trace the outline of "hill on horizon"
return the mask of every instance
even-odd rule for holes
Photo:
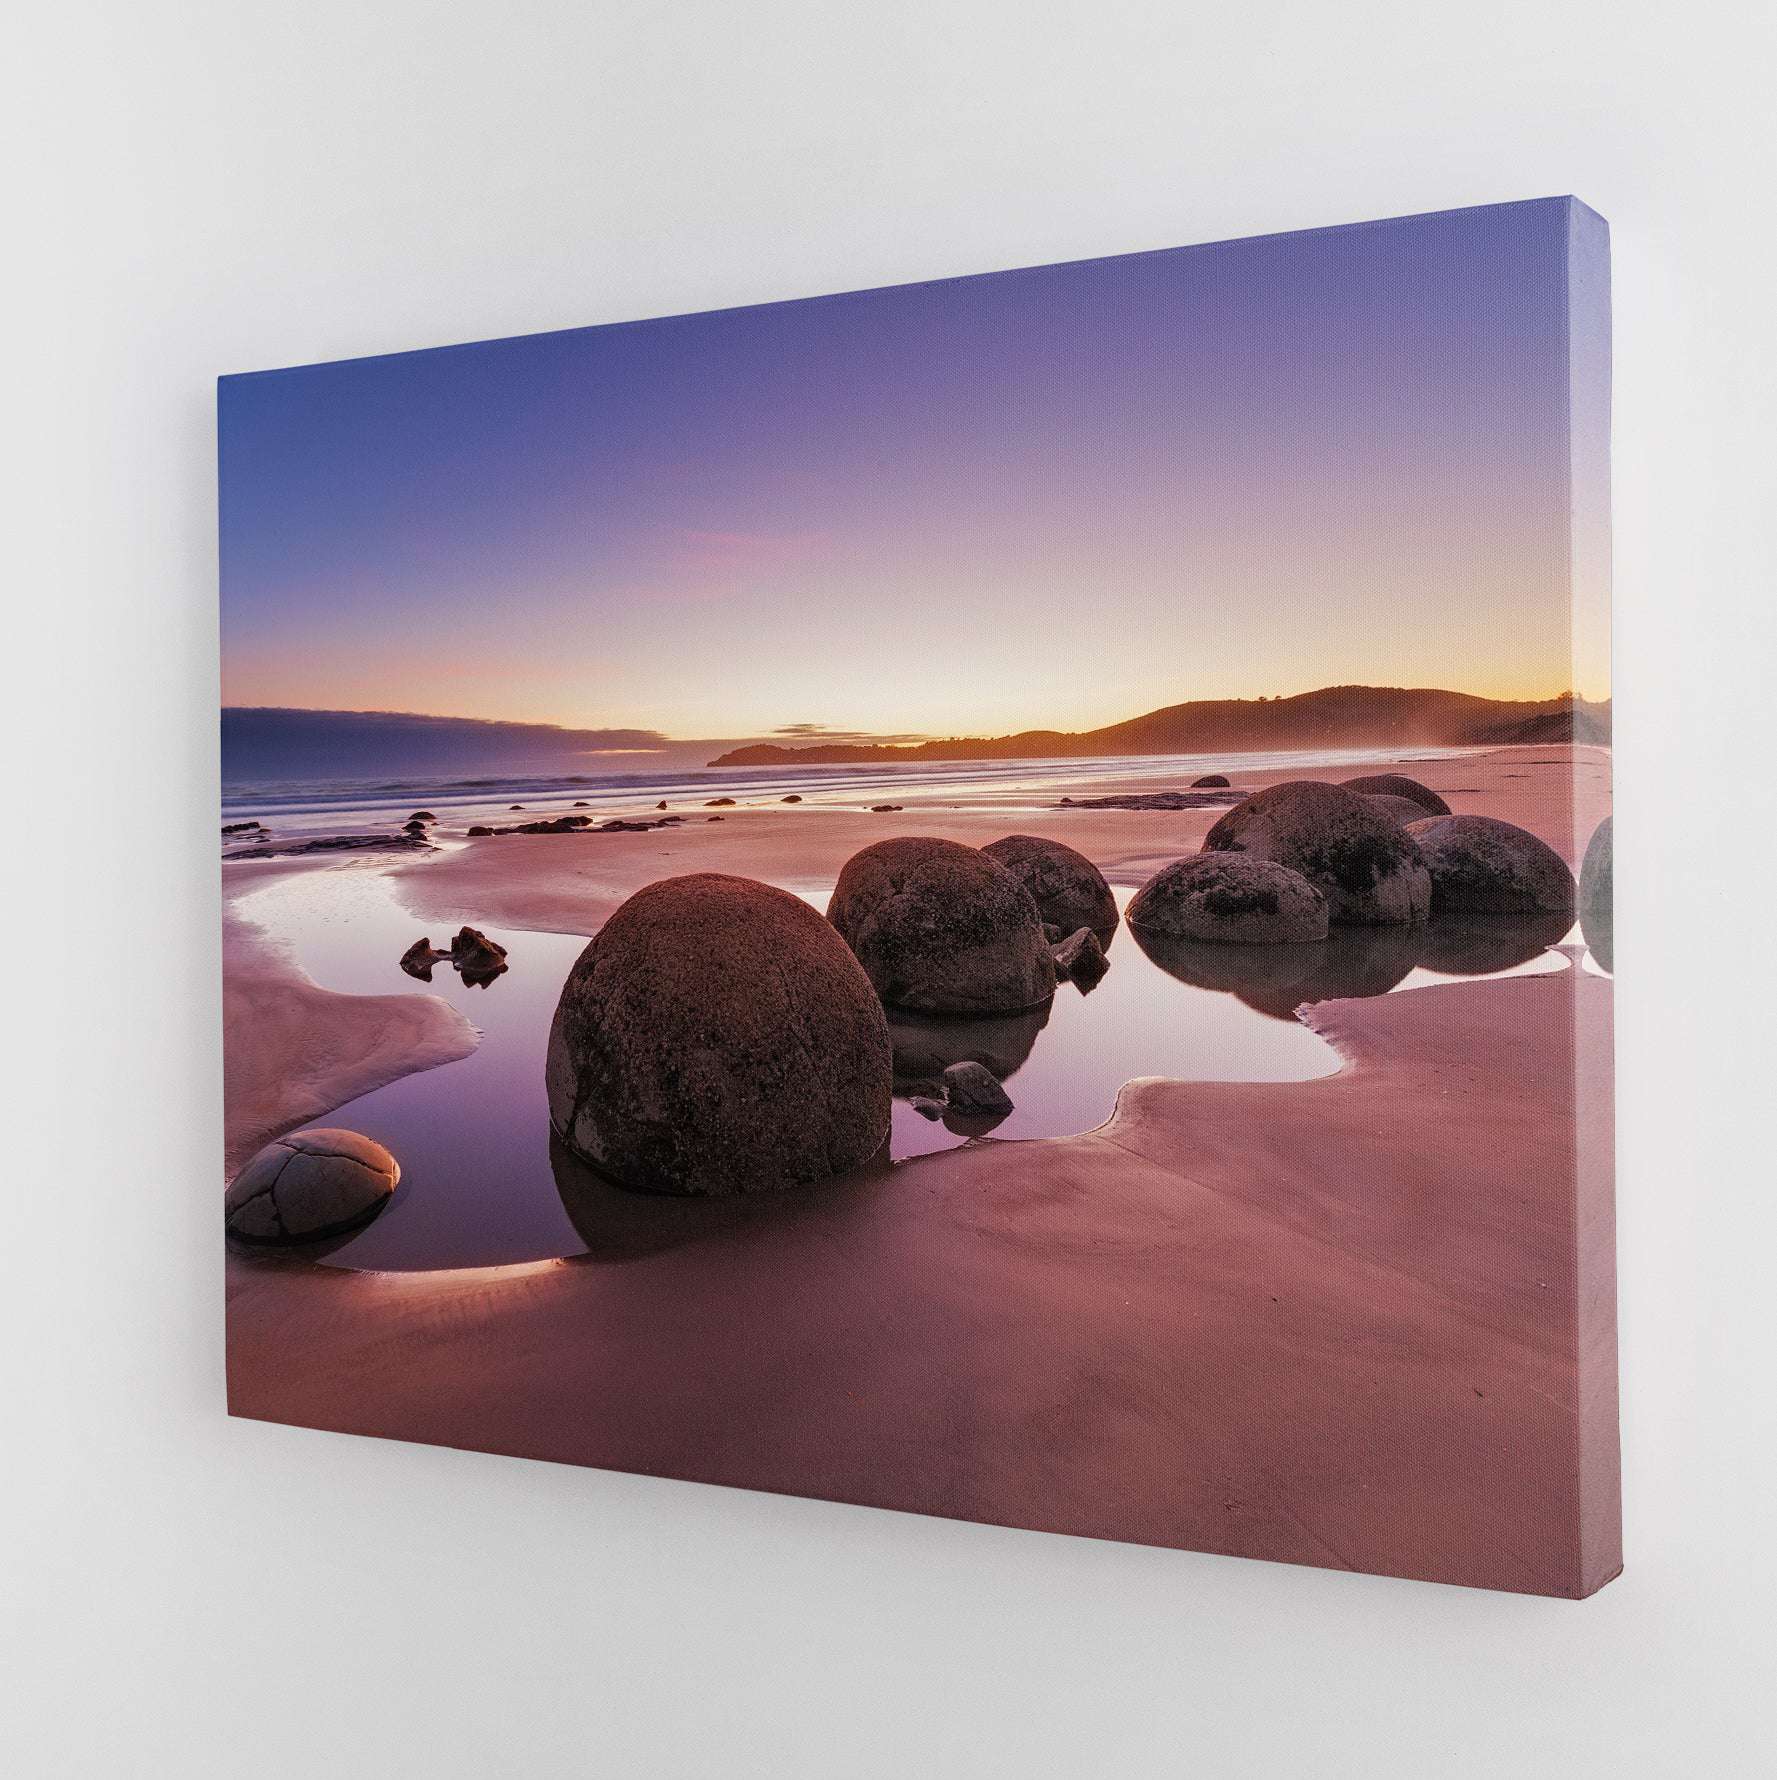
[[[1568,695],[1548,700],[1499,700],[1441,689],[1340,686],[1271,699],[1191,701],[1082,733],[1036,730],[996,737],[959,737],[907,745],[832,743],[790,747],[761,742],[730,750],[707,764],[714,766],[744,766],[891,763],[912,761],[1249,752],[1322,747],[1503,745],[1568,741],[1607,743],[1610,737],[1610,701],[1591,702]]]

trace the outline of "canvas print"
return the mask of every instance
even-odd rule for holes
[[[1586,1596],[1619,1570],[1612,1224],[1607,236],[1577,200],[1555,198],[224,378],[219,383],[228,1396],[236,1415],[1033,1529],[1549,1595]]]

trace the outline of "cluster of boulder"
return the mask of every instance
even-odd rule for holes
[[[585,949],[565,984],[550,1035],[546,1078],[553,1129],[570,1152],[622,1185],[673,1194],[740,1194],[831,1178],[878,1154],[886,1140],[894,1092],[969,1135],[989,1128],[1014,1109],[1002,1083],[1028,1053],[1060,981],[1088,989],[1101,977],[1120,915],[1103,874],[1076,850],[1035,836],[1010,836],[983,850],[932,837],[897,837],[862,849],[840,871],[824,920],[795,896],[743,879],[708,873],[659,881],[629,898]]]
[[[433,966],[446,961],[455,968],[466,985],[484,988],[507,970],[507,950],[479,930],[466,925],[450,941],[448,948],[433,948],[428,936],[423,936],[412,944],[399,960],[400,968],[407,974],[423,982],[432,982]]]

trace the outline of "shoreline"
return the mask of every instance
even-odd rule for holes
[[[1579,1292],[1608,1250],[1608,1096],[1575,1094],[1608,1060],[1611,984],[1576,966],[1561,972],[1317,1005],[1298,1016],[1340,1052],[1337,1072],[1305,1083],[1132,1080],[1107,1124],[1078,1136],[976,1142],[813,1190],[733,1229],[611,1266],[586,1258],[427,1274],[376,1274],[287,1261],[228,1258],[230,1410],[244,1416],[1059,1531],[1551,1594],[1586,1594],[1612,1575],[1606,1460],[1595,1396],[1581,1410],[1579,1346],[1599,1340],[1599,1304]],[[829,881],[850,852],[893,833],[936,834],[978,845],[1018,829],[1055,834],[1127,885],[1197,845],[1219,812],[909,808],[896,814],[737,806],[723,823],[637,833],[495,837],[377,866],[418,924],[467,921],[587,935],[640,884],[685,870],[725,870],[784,883]],[[334,1104],[444,1056],[468,1023],[437,997],[341,995],[318,987],[255,936],[237,901],[274,876],[339,866],[326,858],[225,866],[229,1155],[317,1114],[291,1095]],[[1573,864],[1608,805],[1608,751],[1557,745],[1441,760],[1393,756],[1452,803],[1531,827]],[[305,1064],[279,1094],[266,1068],[287,1047]],[[1240,790],[1305,773],[1231,774]],[[1435,1154],[1435,1189],[1413,1160]]]

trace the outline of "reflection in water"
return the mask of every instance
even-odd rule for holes
[[[1321,1001],[1375,997],[1397,988],[1417,969],[1448,976],[1478,976],[1508,971],[1543,957],[1571,928],[1570,914],[1540,914],[1526,917],[1484,916],[1440,917],[1424,924],[1383,927],[1335,927],[1325,941],[1273,946],[1217,945],[1156,935],[1138,928],[1131,930],[1143,952],[1168,975],[1192,986],[1231,993],[1246,1005],[1273,1018],[1293,1022],[1300,1006]],[[1560,959],[1550,955],[1547,967],[1559,969]]]
[[[1054,1005],[1053,999],[1032,1010],[988,1018],[944,1018],[888,1009],[888,1023],[893,1052],[894,1084],[896,1094],[931,1092],[939,1086],[946,1067],[962,1061],[977,1061],[1004,1083],[1029,1059],[1039,1034],[1047,1027]]]
[[[794,1191],[720,1197],[649,1194],[615,1184],[572,1153],[552,1132],[549,1143],[549,1159],[560,1202],[589,1259],[607,1264],[632,1261],[760,1225],[792,1219],[840,1200],[856,1199],[875,1190],[889,1177],[887,1143],[876,1159],[838,1179]]]
[[[586,942],[573,936],[490,929],[487,937],[510,953],[510,969],[488,995],[454,969],[439,970],[428,989],[397,966],[414,928],[380,870],[351,866],[274,881],[243,905],[321,985],[348,993],[438,994],[472,1016],[483,1037],[471,1056],[391,1082],[329,1112],[325,1118],[384,1143],[402,1163],[401,1187],[369,1226],[290,1256],[352,1267],[411,1269],[499,1264],[586,1253],[617,1262],[745,1228],[760,1218],[793,1216],[796,1203],[826,1204],[826,1194],[877,1191],[890,1174],[878,1166],[805,1193],[714,1201],[645,1197],[607,1183],[552,1143],[544,1089],[544,1049],[560,985]],[[898,1161],[992,1131],[1002,1139],[1089,1132],[1111,1116],[1121,1086],[1141,1075],[1210,1081],[1301,1081],[1334,1073],[1340,1060],[1325,1042],[1292,1017],[1303,1000],[1379,994],[1421,973],[1562,967],[1545,927],[1494,921],[1409,929],[1341,930],[1325,944],[1267,947],[1183,945],[1134,933],[1089,999],[1065,983],[1046,1007],[996,1019],[953,1021],[895,1013],[890,1020],[896,1071],[890,1154]],[[929,1122],[910,1103],[955,1061],[977,1061],[1006,1083],[1015,1109],[998,1123],[949,1114]]]

